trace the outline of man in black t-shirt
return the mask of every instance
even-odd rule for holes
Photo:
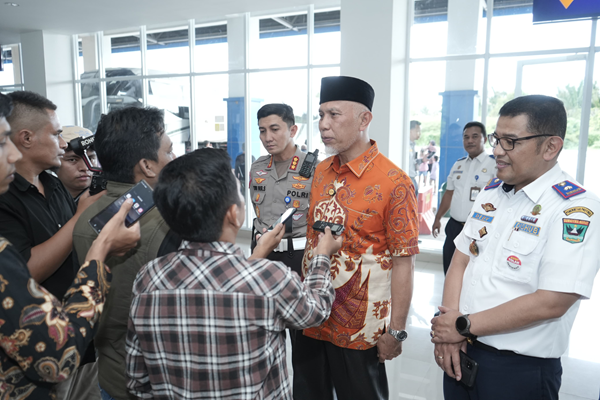
[[[66,144],[61,135],[62,127],[56,113],[57,107],[51,101],[36,93],[23,91],[8,94],[14,105],[13,113],[6,118],[12,129],[11,140],[24,156],[16,164],[16,173],[7,193],[0,196],[0,234],[8,239],[25,259],[29,270],[33,278],[55,296],[61,300],[80,266],[72,251],[72,234],[75,223],[83,211],[96,200],[97,196],[90,198],[87,192],[76,207],[71,196],[59,180],[45,170],[60,166]]]

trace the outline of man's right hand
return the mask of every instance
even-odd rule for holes
[[[128,228],[124,225],[127,214],[133,205],[132,199],[127,199],[121,206],[119,211],[109,220],[91,246],[86,256],[86,261],[93,260],[104,261],[109,254],[114,255],[121,256],[131,249],[136,246],[141,237],[139,223],[135,223]]]
[[[330,227],[325,227],[325,233],[320,233],[318,237],[318,244],[316,248],[316,254],[322,254],[328,257],[337,252],[341,248],[343,240],[343,236],[336,236],[332,235]]]
[[[95,195],[91,196],[87,189],[80,197],[77,207],[76,214],[78,218],[88,207],[94,203],[99,199],[105,194],[106,194],[106,190],[100,192]]]
[[[435,220],[432,226],[432,234],[434,238],[438,238],[437,237],[439,234],[441,227],[441,221],[439,220]]]
[[[285,233],[285,228],[283,224],[279,223],[270,231],[264,230],[263,234],[258,237],[256,246],[250,258],[248,259],[266,258],[268,254],[272,252],[279,244],[283,237]]]

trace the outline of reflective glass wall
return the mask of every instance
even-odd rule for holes
[[[210,23],[201,23],[193,20],[167,26],[143,26],[115,31],[75,35],[74,40],[77,44],[77,68],[75,79],[80,124],[94,131],[102,114],[118,108],[152,106],[165,110],[166,129],[174,144],[175,153],[180,155],[198,148],[209,147],[225,149],[232,159],[232,168],[244,189],[249,186],[246,178],[251,162],[266,153],[259,139],[256,113],[263,104],[278,102],[289,104],[293,108],[299,128],[295,142],[309,151],[322,147],[318,130],[318,102],[321,76],[339,75],[340,51],[340,9],[315,10],[310,6],[287,13],[271,14],[245,14]],[[254,217],[249,207],[246,223]]]

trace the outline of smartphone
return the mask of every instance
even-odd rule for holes
[[[344,230],[343,226],[339,224],[334,224],[329,222],[321,221],[316,221],[313,226],[313,229],[317,231],[324,232],[326,227],[329,226],[333,235],[341,235]]]
[[[134,202],[131,209],[126,216],[125,225],[128,227],[135,223],[140,217],[150,211],[154,206],[153,191],[146,181],[142,180],[127,192],[112,203],[88,221],[91,227],[99,234],[108,221],[117,213],[126,199],[131,198]]]
[[[268,231],[271,231],[276,225],[280,223],[285,224],[286,221],[296,212],[297,208],[288,208],[279,218],[277,221],[268,228]]]
[[[474,385],[478,369],[478,363],[461,350],[460,351],[461,378],[461,382],[470,388]]]

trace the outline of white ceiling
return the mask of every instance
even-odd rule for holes
[[[152,0],[6,0],[0,0],[0,44],[12,44],[20,42],[20,34],[40,30],[55,33],[69,34],[116,30],[144,25],[149,26],[180,22],[194,19],[198,22],[222,21],[224,16],[247,12],[256,13],[287,11],[294,7],[303,8],[310,4],[315,4],[315,9],[339,6],[341,0],[172,0],[168,1]],[[19,8],[4,4],[9,1],[19,4]]]

